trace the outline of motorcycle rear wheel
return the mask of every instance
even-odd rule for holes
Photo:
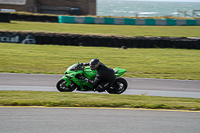
[[[66,83],[67,83],[64,79],[60,79],[57,83],[56,86],[57,90],[61,92],[71,92],[75,90],[76,89],[76,85],[72,82],[67,88]]]
[[[119,77],[117,78],[116,78],[114,83],[113,84],[111,88],[107,89],[107,92],[111,94],[121,94],[122,93],[127,89],[128,85],[127,81],[123,78]]]

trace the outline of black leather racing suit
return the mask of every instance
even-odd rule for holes
[[[109,86],[110,88],[110,86],[113,82],[114,84],[115,78],[114,70],[105,66],[105,65],[101,63],[97,71],[97,72],[96,76],[94,80],[88,80],[88,84],[89,83],[94,86],[95,90],[99,91],[100,92],[105,91]]]

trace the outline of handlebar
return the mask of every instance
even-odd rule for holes
[[[83,70],[84,71],[85,66],[89,66],[89,63],[77,63],[75,67],[74,65],[74,67],[70,69],[71,71],[76,70]]]

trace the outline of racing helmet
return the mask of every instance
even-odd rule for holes
[[[89,64],[90,65],[90,69],[93,70],[97,70],[100,64],[100,63],[99,59],[95,59],[97,58],[93,59],[92,59]]]

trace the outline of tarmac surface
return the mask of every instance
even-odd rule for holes
[[[128,84],[128,89],[122,94],[131,95],[144,95],[157,96],[178,97],[183,97],[200,98],[200,81],[194,80],[180,80],[162,79],[158,79],[138,78],[124,78],[127,80]],[[62,76],[63,75],[56,75],[34,74],[26,74],[4,73],[0,73],[0,90],[20,90],[41,91],[57,91],[56,87],[55,86],[57,82]],[[85,92],[88,93],[98,93],[96,92]]]
[[[0,107],[0,128],[2,133],[59,133],[67,132],[72,133],[196,133],[200,131],[200,112],[198,111],[163,110],[132,109],[92,108],[59,108],[37,107]],[[124,94],[131,95],[131,94],[138,95],[172,96],[179,97],[191,97],[200,98],[200,81],[188,80],[172,80],[152,79],[130,78],[125,78],[128,82],[129,86],[127,90]],[[28,74],[18,74],[0,73],[0,90],[19,90],[42,91],[57,91],[55,85],[58,80],[63,76],[61,75]]]
[[[108,109],[86,108],[48,108],[38,107],[40,108],[32,107],[0,107],[0,128],[2,133],[198,133],[200,130],[199,122],[200,123],[200,112],[189,112],[169,111],[147,110],[125,109]]]

